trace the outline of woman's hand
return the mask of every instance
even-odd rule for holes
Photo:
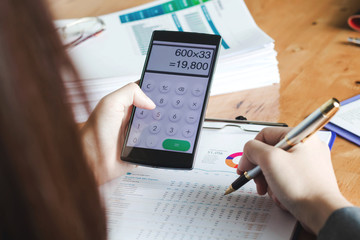
[[[138,85],[134,83],[131,83],[104,97],[98,104],[81,130],[82,138],[85,154],[99,184],[102,184],[125,173],[134,166],[122,161],[120,158],[121,148],[124,142],[125,134],[131,111],[133,105],[140,108],[147,109],[155,109],[155,104],[141,90]]]
[[[334,210],[351,205],[342,195],[338,187],[331,161],[330,152],[328,146],[319,139],[316,135],[311,137],[303,143],[299,143],[288,151],[273,147],[277,143],[285,136],[289,129],[279,128],[266,128],[258,134],[255,140],[249,141],[244,148],[244,153],[240,161],[238,169],[239,174],[251,169],[257,165],[261,167],[262,173],[254,179],[257,186],[258,193],[262,195],[268,193],[280,207],[286,209],[290,212],[307,227],[317,234],[327,219]]]

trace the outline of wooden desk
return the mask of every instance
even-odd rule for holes
[[[275,47],[278,53],[279,68],[282,81],[277,85],[211,97],[207,113],[207,117],[227,118],[232,119],[239,115],[244,115],[250,120],[286,122],[291,126],[295,125],[329,98],[334,96],[340,100],[348,98],[360,93],[360,48],[346,42],[348,36],[360,37],[360,33],[354,32],[348,28],[346,22],[348,16],[360,9],[360,0],[345,0],[341,1],[331,0],[246,0],[247,5],[255,20],[261,28],[275,40]],[[360,206],[360,148],[349,142],[338,137],[335,142],[332,152],[332,160],[340,188],[343,194],[353,203]],[[148,0],[134,0],[130,1],[112,0],[78,0],[74,1],[62,0],[48,0],[56,18],[70,18],[99,15],[116,11],[150,1]],[[300,234],[299,239],[316,239],[311,235],[303,231]]]

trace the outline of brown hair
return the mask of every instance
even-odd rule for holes
[[[106,228],[105,215],[94,177],[85,159],[77,129],[70,106],[66,103],[67,95],[64,87],[63,74],[72,79],[78,78],[65,52],[55,30],[48,10],[42,0],[0,0],[0,103],[1,107],[0,128],[1,135],[0,142],[0,239],[78,239],[106,239]],[[80,82],[76,82],[81,90]]]

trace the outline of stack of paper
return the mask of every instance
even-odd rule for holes
[[[69,50],[71,56],[80,74],[90,101],[90,105],[94,106],[101,97],[129,82],[135,81],[140,78],[151,35],[154,30],[167,30],[190,31],[222,35],[222,47],[211,91],[212,95],[222,94],[271,84],[279,82],[279,74],[273,40],[256,25],[243,0],[193,0],[189,1],[175,0],[159,0],[137,7],[99,17],[106,23],[106,30],[98,36],[90,39]],[[87,116],[77,110],[78,121],[85,120]],[[62,20],[57,22],[58,25],[63,25],[74,20]],[[72,91],[72,102],[76,102],[76,92]]]

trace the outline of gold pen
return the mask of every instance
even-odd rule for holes
[[[294,146],[300,142],[304,142],[308,138],[319,130],[327,123],[328,123],[338,110],[339,110],[340,104],[338,100],[334,98],[332,98],[325,103],[306,118],[298,125],[294,128],[278,143],[274,146],[282,149],[287,150]],[[229,187],[226,191],[224,195],[230,194],[230,193],[235,191],[241,187],[249,181],[257,176],[261,172],[261,168],[257,165],[256,167],[246,172],[235,180]]]

